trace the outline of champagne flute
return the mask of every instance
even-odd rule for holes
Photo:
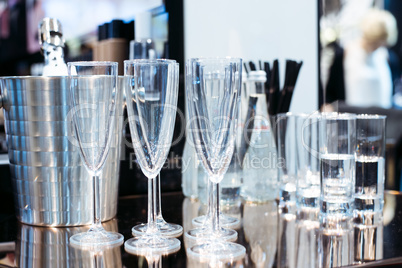
[[[126,89],[128,116],[133,145],[137,160],[143,173],[148,179],[148,221],[145,234],[131,239],[125,242],[125,249],[130,253],[143,255],[144,254],[167,254],[176,251],[180,246],[180,241],[175,238],[164,237],[159,228],[157,222],[158,211],[157,210],[157,199],[158,195],[156,178],[165,162],[171,145],[177,108],[178,86],[178,76],[177,63],[173,60],[144,60],[135,60],[125,61],[125,75],[127,84]]]
[[[116,101],[118,99],[117,80],[117,62],[72,62],[68,63],[70,91],[69,99],[71,108],[74,133],[79,145],[79,152],[84,165],[93,178],[94,218],[90,231],[73,235],[70,239],[71,244],[79,245],[85,247],[111,245],[122,243],[124,238],[121,234],[113,232],[108,232],[101,226],[101,215],[100,196],[101,178],[102,170],[110,149],[112,127],[115,119]]]
[[[186,78],[190,80],[186,88],[188,92],[187,97],[191,128],[191,132],[197,153],[212,185],[213,190],[210,194],[209,202],[212,202],[213,216],[212,225],[208,224],[200,228],[193,229],[186,232],[186,237],[195,239],[203,243],[188,248],[188,253],[193,256],[217,259],[227,258],[228,256],[237,257],[245,254],[245,248],[238,244],[225,241],[238,238],[235,230],[221,228],[219,218],[220,213],[219,204],[219,184],[227,170],[233,154],[236,132],[238,109],[240,99],[241,71],[242,60],[234,58],[198,58],[188,60],[186,67]]]
[[[162,235],[168,237],[179,237],[183,233],[183,229],[181,225],[171,223],[167,223],[164,219],[162,215],[161,206],[161,192],[160,175],[159,173],[155,181],[157,190],[155,203],[157,216],[156,217],[156,223],[159,230]],[[144,223],[135,226],[132,228],[132,232],[133,236],[139,236],[145,234],[149,225]],[[174,76],[175,81],[176,85],[173,87],[178,87],[179,71],[179,65],[177,62],[175,65],[175,72],[178,72]]]
[[[212,202],[213,194],[213,182],[207,179],[207,188],[206,192],[207,198],[207,210],[205,215],[201,215],[192,219],[192,224],[196,227],[200,227],[208,225],[212,225],[213,215],[214,214]],[[221,226],[225,228],[230,228],[234,229],[240,225],[240,220],[234,217],[229,216],[224,214],[220,211],[219,220]],[[185,81],[186,87],[192,85],[191,77],[186,77]],[[235,240],[237,237],[237,235],[233,235],[225,237],[230,240]],[[187,138],[189,139],[192,146],[194,145],[190,134]]]

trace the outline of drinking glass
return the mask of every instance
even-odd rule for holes
[[[93,178],[94,214],[93,224],[88,232],[76,234],[70,237],[70,242],[84,247],[88,246],[111,245],[123,242],[123,236],[118,233],[105,231],[101,224],[100,196],[101,176],[104,164],[109,152],[113,122],[115,118],[116,102],[119,92],[117,89],[117,70],[118,64],[115,62],[70,62],[68,65],[70,92],[69,100],[72,111],[72,116],[74,133],[79,145],[79,152],[84,165]]]
[[[155,203],[156,207],[156,223],[160,233],[164,236],[169,237],[178,237],[183,233],[183,229],[181,225],[171,223],[167,223],[164,219],[162,215],[161,206],[161,190],[160,175],[159,173],[156,179],[155,178],[156,188],[157,192],[155,197],[156,197]],[[132,227],[132,232],[133,236],[139,236],[145,234],[148,228],[148,224],[140,224]],[[174,80],[177,85],[174,85],[175,88],[178,87],[179,71],[179,63],[175,63],[175,69]]]
[[[280,184],[279,188],[278,221],[278,230],[279,234],[278,239],[278,253],[277,257],[278,267],[291,267],[295,266],[296,256],[296,250],[295,246],[296,238],[296,185],[297,165],[296,126],[296,115],[292,113],[280,113],[282,114],[277,114],[275,124],[277,132],[277,139],[279,180]]]
[[[356,115],[352,114],[330,113],[324,113],[321,118],[320,125],[320,161],[321,165],[320,174],[321,189],[320,194],[320,208],[323,221],[329,218],[337,220],[347,219],[352,216],[352,211],[354,202],[353,197],[355,187],[355,160],[356,138]]]
[[[297,157],[296,134],[296,115],[292,113],[283,113],[276,116],[276,123],[278,146],[278,162],[279,170],[280,192],[279,196],[280,198],[280,207],[285,206],[290,207],[293,212],[295,210],[296,196],[296,186],[297,166],[296,155]]]
[[[373,213],[380,213],[383,207],[385,172],[385,132],[386,116],[376,115],[358,115],[356,121],[356,173],[355,196],[355,209],[354,213],[356,223],[364,223],[365,216],[368,216]],[[359,218],[362,222],[356,222]]]
[[[357,115],[356,124],[356,175],[354,199],[355,203],[354,212],[354,260],[356,263],[375,260],[383,258],[383,219],[384,191],[385,169],[385,136],[386,116],[361,114],[363,115]]]
[[[314,211],[319,209],[320,185],[320,173],[319,150],[319,122],[321,117],[319,113],[315,113],[311,114],[298,114],[296,117],[296,131],[297,161],[297,171],[296,194],[296,202],[298,209],[304,212],[308,212],[310,209]]]
[[[170,238],[164,237],[159,228],[157,223],[158,219],[158,205],[159,207],[157,184],[157,177],[167,157],[171,145],[176,115],[178,91],[178,71],[177,63],[173,60],[158,59],[154,60],[142,59],[136,60],[125,61],[126,92],[128,116],[133,145],[137,160],[143,173],[148,179],[148,221],[145,234],[131,239],[125,242],[125,247],[126,251],[136,254],[168,254],[180,248],[180,241],[175,238]]]
[[[319,133],[319,125],[321,114],[317,112],[310,114],[297,114],[296,119],[297,172],[296,191],[296,205],[297,209],[296,226],[296,267],[314,267],[318,266],[318,253],[317,255],[318,246],[317,239],[320,226],[319,219],[320,178]]]
[[[336,113],[322,113],[319,127],[320,159],[320,227],[318,233],[318,258],[320,267],[348,265],[352,264],[353,242],[353,228],[352,223],[353,215],[355,180],[355,161],[356,139],[356,115],[352,114]]]
[[[208,176],[213,189],[209,194],[209,202],[212,202],[213,219],[211,223],[198,228],[187,231],[185,236],[202,242],[188,249],[188,253],[196,257],[217,259],[244,255],[245,249],[242,245],[224,241],[237,237],[237,232],[230,229],[225,229],[220,226],[219,189],[219,184],[227,170],[233,154],[236,135],[236,129],[241,86],[241,59],[229,58],[196,58],[187,61],[186,70],[186,79],[189,79],[187,99],[190,118],[190,129],[198,156]]]

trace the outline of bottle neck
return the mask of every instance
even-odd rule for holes
[[[264,81],[254,80],[250,80],[248,81],[250,94],[265,94],[265,83]]]
[[[44,49],[45,66],[46,65],[56,66],[58,65],[65,64],[64,59],[64,52],[62,47],[49,45]]]
[[[67,65],[66,64],[64,60],[64,53],[63,48],[59,46],[48,45],[43,47],[42,46],[45,62],[43,70],[43,75],[46,76],[64,76],[68,75]]]

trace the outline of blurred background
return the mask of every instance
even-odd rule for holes
[[[181,0],[78,0],[65,1],[57,0],[0,0],[0,76],[40,75],[44,60],[38,41],[38,23],[45,17],[55,17],[61,22],[66,43],[65,51],[65,61],[88,60],[96,59],[97,48],[104,40],[113,39],[125,40],[126,55],[128,59],[130,41],[143,37],[136,32],[142,27],[141,14],[147,13],[151,19],[149,34],[154,43],[157,56],[175,59],[180,63],[181,80],[178,106],[181,112],[176,123],[175,140],[168,159],[170,165],[162,171],[162,189],[168,191],[180,191],[181,159],[185,137],[184,132],[185,121],[183,76],[185,59],[202,56],[228,56],[241,57],[247,61],[267,61],[293,59],[303,63],[290,108],[291,112],[311,112],[322,108],[360,113],[380,113],[388,116],[387,133],[387,153],[389,165],[386,184],[389,189],[400,189],[401,167],[401,133],[399,129],[402,105],[401,60],[402,55],[401,36],[398,32],[402,23],[402,3],[398,0],[325,0],[309,1],[287,0],[279,1],[241,0],[203,1]],[[368,72],[382,74],[366,83],[382,85],[384,80],[387,88],[379,94],[386,99],[382,103],[370,102],[369,94],[359,95],[363,87],[361,82],[355,80],[354,90],[348,90],[346,73],[350,74],[359,69],[352,60],[346,60],[348,49],[360,49],[350,45],[361,42],[364,31],[362,22],[373,8],[387,11],[385,22],[374,16],[382,25],[368,28],[380,28],[379,41],[371,47],[371,52],[363,52],[377,59],[379,63],[369,66]],[[120,194],[146,193],[146,182],[133,161],[131,149],[124,145],[124,156],[122,161]],[[4,155],[7,151],[3,124],[0,124],[0,149]],[[284,81],[285,67],[283,63],[280,67],[281,81]],[[6,154],[3,158],[4,174],[8,171]],[[105,27],[114,30],[105,32]],[[361,55],[354,52],[348,55]],[[117,25],[123,28],[112,28]]]

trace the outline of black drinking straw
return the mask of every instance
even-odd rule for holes
[[[246,73],[247,75],[249,72],[246,62],[243,62],[244,70]]]
[[[267,104],[269,104],[269,92],[271,76],[271,71],[269,62],[264,62],[264,66],[263,66],[266,73],[266,74],[265,91]]]
[[[279,101],[276,112],[277,114],[285,112],[284,110],[286,98],[287,98],[287,88],[289,87],[291,79],[291,74],[293,70],[294,62],[290,60],[286,60],[285,73],[285,79],[283,87],[280,94]]]
[[[290,106],[294,90],[300,70],[303,63],[302,60],[299,64],[295,61],[289,61],[289,66],[287,64],[287,67],[286,72],[290,74],[289,75],[288,77],[288,81],[285,81],[285,85],[282,91],[280,103],[279,113],[285,113],[289,111]],[[289,72],[288,72],[288,68],[289,68]]]
[[[277,111],[278,100],[279,90],[279,64],[278,59],[274,60],[273,66],[271,72],[270,80],[269,99],[268,97],[269,101],[268,111],[269,115],[275,115]]]
[[[252,71],[256,71],[256,65],[251,61],[249,61],[250,70]]]

